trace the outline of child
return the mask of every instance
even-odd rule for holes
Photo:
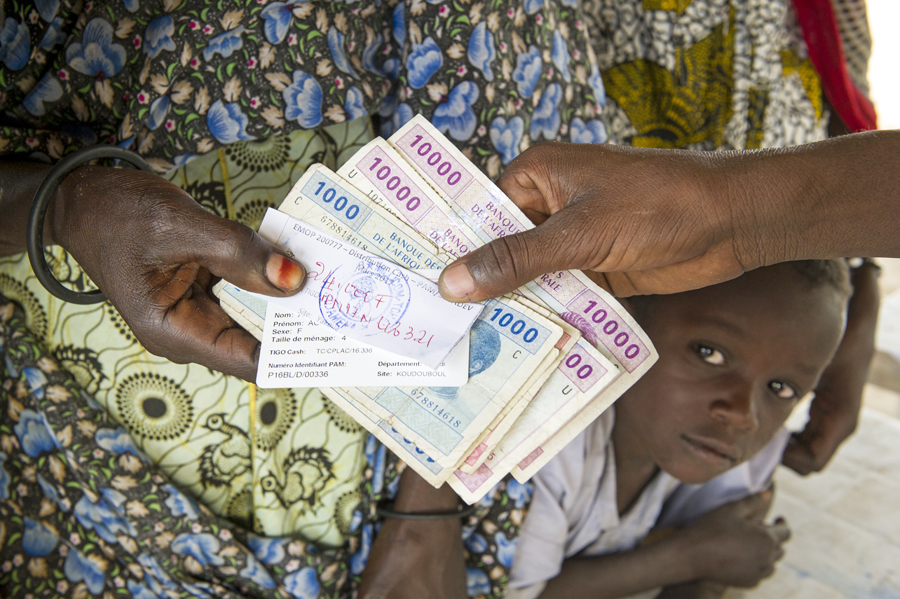
[[[618,597],[667,585],[675,597],[701,591],[723,591],[724,585],[751,586],[770,574],[790,533],[782,519],[769,526],[762,522],[772,496],[767,486],[789,436],[782,426],[799,399],[814,388],[842,338],[851,288],[846,265],[843,260],[792,262],[758,269],[718,286],[674,295],[631,298],[631,310],[660,352],[659,362],[606,412],[535,476],[535,497],[523,525],[510,577],[509,598]],[[655,543],[640,544],[653,527],[662,523],[686,526]]]

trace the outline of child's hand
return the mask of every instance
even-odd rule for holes
[[[790,538],[790,531],[785,521],[779,517],[771,526],[762,522],[772,501],[772,491],[766,491],[725,505],[705,515],[684,532],[694,539],[697,578],[737,587],[752,587],[773,573],[775,564],[783,555],[782,544]]]

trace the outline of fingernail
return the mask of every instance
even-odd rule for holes
[[[268,259],[266,269],[266,275],[268,280],[277,287],[285,291],[293,291],[299,288],[305,279],[305,270],[301,265],[280,254],[272,253]]]
[[[445,269],[441,277],[442,286],[449,294],[454,299],[463,300],[475,292],[475,282],[468,268],[465,264],[458,264]]]

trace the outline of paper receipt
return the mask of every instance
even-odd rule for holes
[[[419,362],[410,360],[350,339],[324,324],[305,319],[300,315],[273,305],[263,308],[265,320],[256,385],[262,388],[304,387],[421,386],[460,387],[468,382],[469,364],[469,338],[468,333],[453,349],[439,368],[432,369]],[[442,271],[438,269],[419,269],[415,272],[435,282]]]
[[[324,324],[342,336],[424,364],[434,369],[438,367],[467,332],[483,309],[481,304],[460,304],[449,302],[440,297],[437,285],[423,277],[351,245],[340,239],[276,210],[269,209],[258,232],[262,237],[283,248],[285,252],[307,267],[307,279],[303,289],[294,296],[280,298],[268,297],[270,304],[298,314],[308,320]]]

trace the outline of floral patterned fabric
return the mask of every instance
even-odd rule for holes
[[[320,127],[378,113],[387,133],[418,113],[425,114],[492,177],[527,145],[541,140],[606,141],[606,127],[597,118],[603,96],[602,85],[577,0],[405,1],[362,0],[358,2],[237,0],[226,6],[212,0],[115,0],[104,2],[67,0],[5,1],[5,24],[0,36],[0,105],[10,116],[2,130],[3,152],[41,152],[54,159],[79,146],[107,142],[135,149],[161,172],[225,144]]]
[[[211,510],[263,535],[297,534],[331,547],[345,543],[351,514],[359,498],[359,478],[364,465],[365,430],[314,389],[259,390],[243,381],[195,364],[174,364],[147,352],[135,340],[119,314],[108,302],[87,306],[62,303],[46,291],[35,278],[26,255],[0,259],[0,292],[23,306],[31,330],[109,414],[132,435],[135,445],[178,487]],[[309,165],[320,162],[335,168],[373,137],[370,124],[364,119],[312,131],[299,131],[261,141],[239,142],[209,153],[165,175],[188,192],[205,208],[222,217],[235,219],[256,230],[267,208],[277,206]],[[72,288],[85,289],[91,285],[77,264],[59,247],[49,249],[50,264],[56,277]],[[298,489],[289,484],[295,473],[304,472],[306,487]]]
[[[352,597],[380,524],[375,515],[375,505],[384,498],[393,498],[403,465],[371,436],[365,444],[365,465],[358,491],[360,500],[350,512],[350,539],[346,547],[331,549],[297,538],[260,537],[218,516],[177,488],[138,448],[126,429],[110,419],[107,413],[38,341],[27,325],[23,309],[0,295],[0,349],[3,359],[0,386],[0,534],[0,590],[4,597],[187,597],[282,597],[287,598]],[[531,489],[512,480],[482,502],[463,528],[471,596],[501,596]]]

